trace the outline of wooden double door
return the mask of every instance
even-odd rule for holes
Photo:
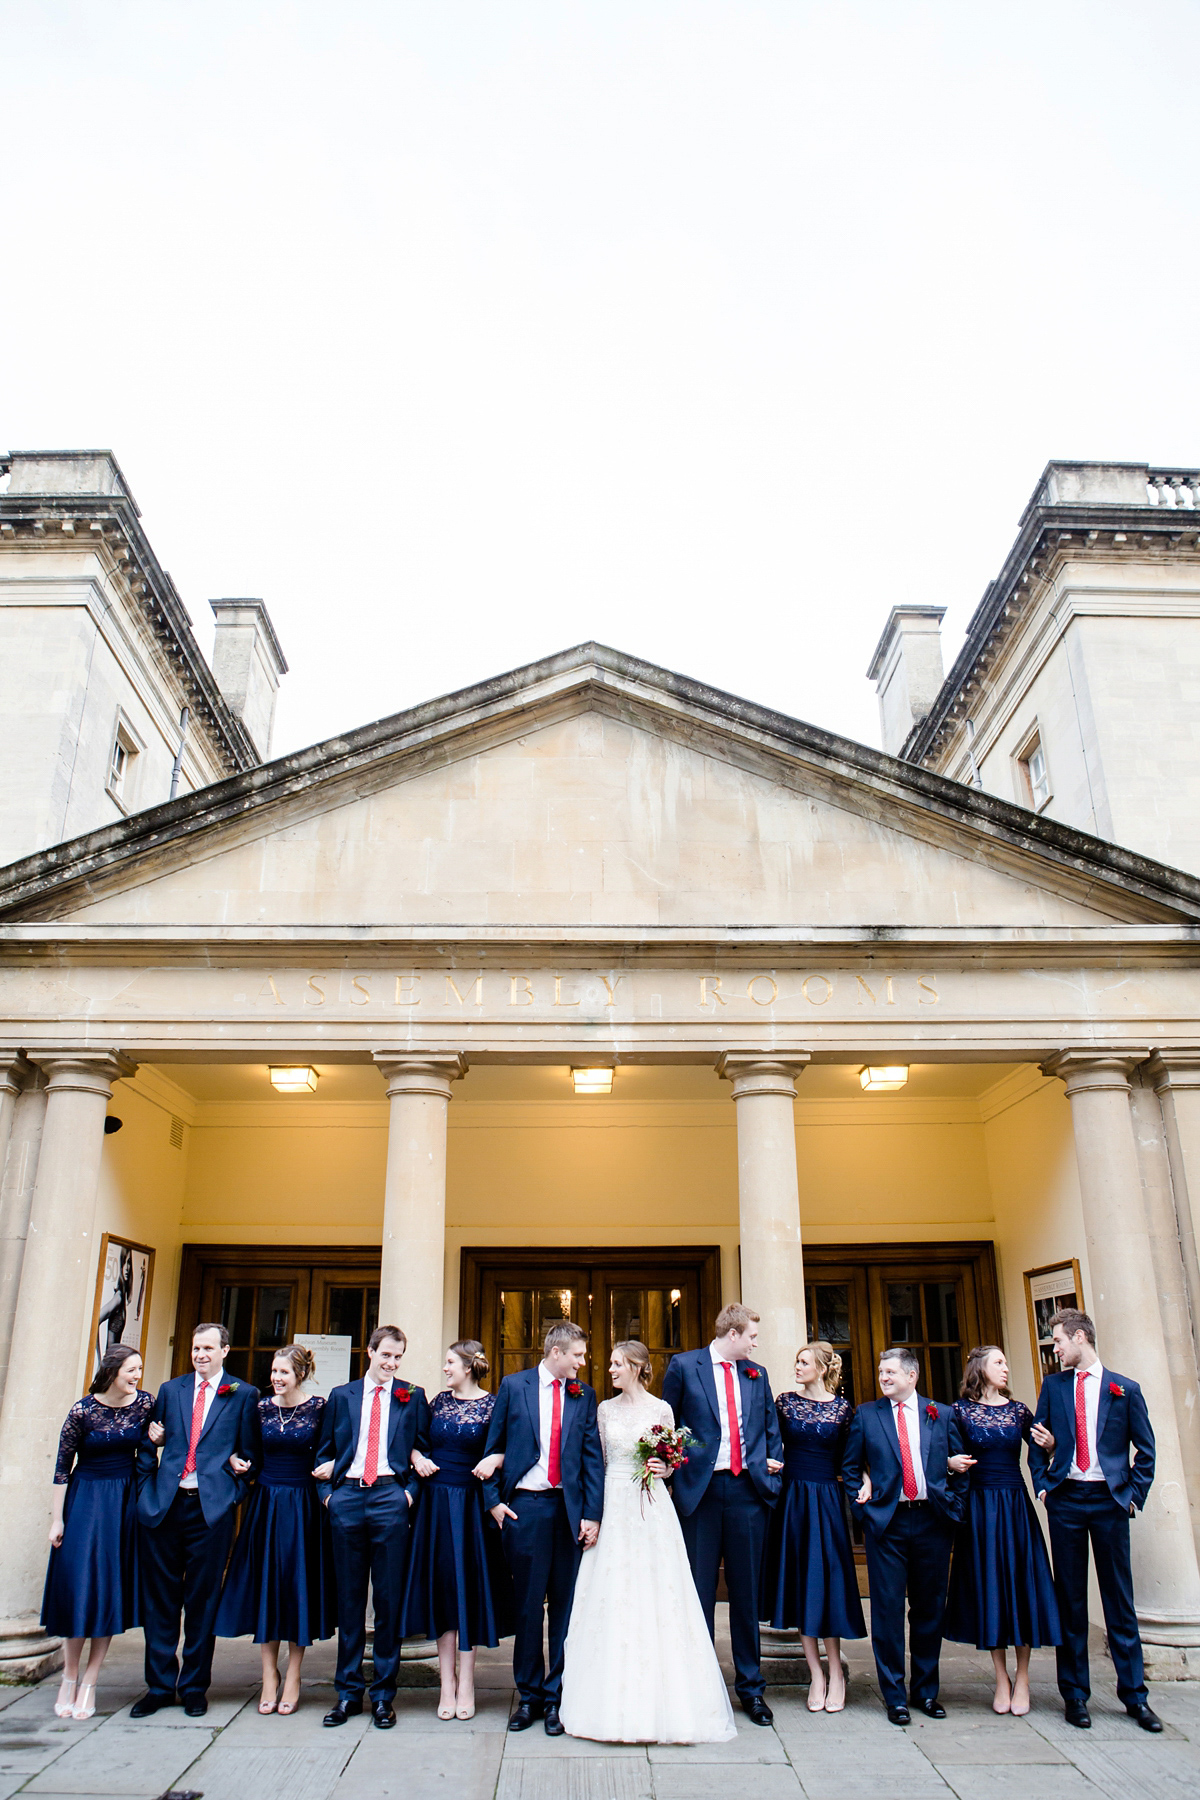
[[[346,1247],[184,1246],[177,1325],[173,1350],[173,1374],[185,1372],[190,1365],[190,1336],[197,1322],[212,1320],[226,1325],[232,1344],[225,1364],[230,1373],[267,1392],[272,1357],[301,1331],[349,1336],[352,1343],[350,1370],[352,1380],[365,1372],[367,1338],[378,1322],[380,1258],[378,1246]]]

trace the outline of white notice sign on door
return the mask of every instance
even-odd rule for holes
[[[316,1366],[314,1375],[307,1384],[309,1391],[327,1398],[332,1388],[350,1381],[350,1362],[353,1339],[348,1335],[296,1333],[294,1341],[312,1351]]]

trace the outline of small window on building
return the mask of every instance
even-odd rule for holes
[[[1046,753],[1039,730],[1035,730],[1024,742],[1017,755],[1018,771],[1022,803],[1034,810],[1041,811],[1052,796]]]
[[[126,814],[135,809],[136,763],[143,746],[142,742],[123,713],[119,711],[114,730],[106,781],[106,790]]]

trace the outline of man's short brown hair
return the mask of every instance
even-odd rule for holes
[[[407,1348],[407,1339],[401,1328],[393,1324],[381,1324],[374,1329],[368,1341],[368,1352],[375,1352],[386,1339],[393,1339],[399,1342],[404,1352]]]
[[[1072,1338],[1077,1332],[1082,1332],[1091,1346],[1095,1348],[1096,1338],[1095,1327],[1091,1317],[1081,1310],[1073,1308],[1064,1308],[1057,1311],[1049,1320],[1046,1329],[1051,1335],[1056,1326],[1062,1328],[1068,1338]]]
[[[586,1334],[574,1321],[564,1320],[553,1325],[547,1330],[544,1338],[543,1355],[548,1355],[553,1348],[565,1351],[578,1342],[582,1342],[586,1345]]]
[[[715,1337],[720,1338],[732,1331],[745,1332],[750,1323],[760,1323],[760,1315],[740,1303],[731,1303],[723,1308],[715,1323]]]

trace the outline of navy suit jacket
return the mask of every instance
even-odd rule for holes
[[[708,1345],[700,1350],[677,1353],[669,1363],[663,1383],[663,1401],[671,1407],[677,1425],[686,1426],[697,1440],[687,1449],[688,1460],[673,1474],[672,1489],[677,1510],[686,1517],[696,1509],[709,1486],[721,1439],[715,1369]],[[768,1471],[767,1458],[782,1462],[784,1453],[777,1413],[765,1367],[747,1359],[734,1364],[735,1377],[740,1386],[745,1468],[764,1503],[774,1506],[781,1490],[781,1474]]]
[[[429,1411],[424,1389],[396,1378],[392,1384],[386,1452],[389,1468],[409,1496],[410,1510],[420,1491],[419,1479],[410,1463],[413,1448],[426,1455],[429,1448]],[[317,1489],[321,1502],[326,1504],[332,1491],[343,1483],[355,1457],[360,1431],[365,1378],[333,1388],[323,1412],[322,1435],[313,1463],[318,1466],[332,1459],[334,1467],[330,1481],[319,1482]],[[397,1392],[409,1395],[408,1401],[397,1400]]]
[[[1155,1473],[1155,1441],[1142,1391],[1136,1382],[1102,1367],[1097,1420],[1097,1445],[1093,1448],[1113,1499],[1127,1511],[1131,1505],[1142,1510]],[[1053,1493],[1068,1477],[1076,1446],[1075,1424],[1074,1371],[1065,1370],[1044,1376],[1034,1420],[1046,1425],[1055,1437],[1055,1448],[1050,1458],[1032,1439],[1029,1448],[1029,1466],[1035,1493]],[[1136,1449],[1136,1459],[1130,1464],[1130,1448]]]
[[[847,1437],[841,1473],[845,1489],[865,1527],[877,1536],[886,1532],[904,1492],[900,1448],[890,1399],[883,1397],[858,1406]],[[918,1393],[920,1448],[929,1502],[948,1524],[957,1524],[964,1516],[969,1476],[952,1474],[946,1460],[965,1449],[952,1405],[936,1405]],[[861,1506],[856,1498],[865,1468],[871,1474],[872,1499]]]
[[[500,1384],[487,1438],[485,1455],[503,1451],[505,1464],[484,1486],[485,1504],[489,1509],[502,1502],[519,1513],[520,1497],[513,1498],[520,1480],[538,1462],[541,1450],[539,1380],[537,1367],[506,1376]],[[577,1536],[582,1519],[598,1522],[602,1518],[605,1474],[603,1453],[597,1426],[597,1403],[594,1390],[586,1383],[565,1383],[560,1446],[562,1490],[572,1531]],[[577,1385],[581,1392],[573,1397],[568,1390]]]
[[[251,1384],[221,1374],[197,1445],[196,1469],[199,1498],[206,1525],[214,1526],[243,1500],[263,1461],[257,1391]],[[161,1522],[177,1494],[187,1457],[195,1392],[194,1370],[161,1386],[148,1422],[162,1422],[167,1436],[159,1449],[143,1437],[136,1452],[137,1510],[142,1523],[153,1528]],[[228,1464],[234,1454],[252,1464],[249,1470],[239,1477]]]

